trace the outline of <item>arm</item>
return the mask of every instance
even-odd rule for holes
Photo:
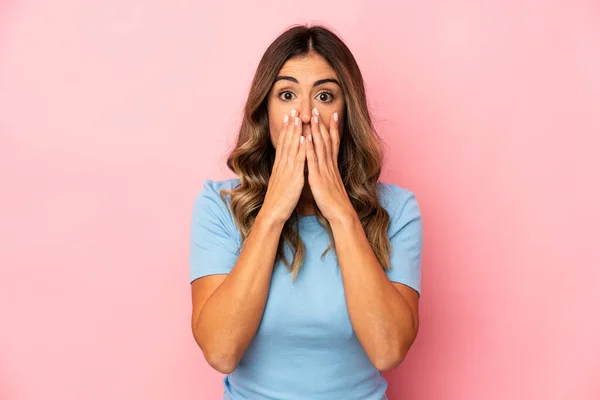
[[[226,374],[233,371],[255,335],[263,315],[269,288],[277,248],[283,224],[259,213],[235,265],[229,274],[210,275],[192,281],[192,329],[194,337],[209,364],[218,371]]]
[[[418,304],[419,294],[413,289],[403,284],[390,281],[374,254],[359,219],[356,214],[348,214],[331,222],[338,259],[340,266],[348,310],[351,321],[358,338],[374,366],[381,371],[391,370],[401,363],[415,339],[418,331],[419,320],[418,315]]]

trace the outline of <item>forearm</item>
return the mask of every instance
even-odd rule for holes
[[[235,265],[227,277],[208,299],[202,309],[196,323],[197,337],[201,339],[199,343],[207,359],[211,358],[217,363],[225,366],[224,370],[233,370],[239,361],[255,335],[262,318],[269,290],[275,256],[283,224],[278,222],[272,221],[259,213]]]
[[[359,340],[373,364],[380,370],[391,368],[401,362],[415,338],[417,329],[410,307],[402,295],[389,280],[372,250],[359,219],[355,214],[331,223],[339,263],[341,271],[348,310],[351,322]]]

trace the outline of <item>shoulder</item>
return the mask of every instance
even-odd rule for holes
[[[211,194],[219,194],[222,189],[229,190],[234,188],[238,186],[240,182],[239,178],[233,178],[221,180],[213,180],[208,178],[203,181],[201,192],[205,191]]]
[[[237,178],[232,178],[221,180],[205,179],[200,190],[195,197],[193,208],[193,218],[196,223],[210,223],[218,221],[222,225],[233,235],[237,235],[237,229],[229,207],[231,198],[231,195],[225,195],[221,196],[220,191],[224,189],[228,190],[236,187],[241,181]]]
[[[393,183],[388,183],[379,181],[377,184],[377,189],[380,203],[392,217],[396,217],[406,212],[415,211],[415,206],[418,212],[418,203],[414,192],[408,189]]]
[[[393,235],[409,226],[413,229],[415,234],[420,234],[422,227],[422,220],[420,207],[414,192],[408,189],[392,183],[377,182],[380,204],[388,213],[390,219],[390,223],[388,227],[388,234]]]
[[[221,190],[229,190],[234,188],[240,184],[240,180],[237,178],[231,178],[222,180],[204,179],[202,186],[197,194],[195,198],[195,205],[197,206],[203,203],[212,203],[216,200],[219,200],[222,204],[226,203],[229,204],[230,199],[230,195],[221,196]]]

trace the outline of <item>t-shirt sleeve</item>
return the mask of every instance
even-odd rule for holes
[[[420,297],[421,275],[422,237],[422,221],[420,209],[414,193],[408,190],[404,190],[401,192],[396,192],[395,200],[397,201],[397,207],[392,206],[393,211],[390,215],[390,224],[388,228],[388,233],[391,244],[390,269],[386,273],[391,281],[402,283],[416,290]]]
[[[231,271],[239,256],[239,235],[229,209],[220,196],[216,182],[206,179],[200,192],[195,199],[192,214],[190,250],[189,256],[190,274],[190,283],[194,280],[201,277],[214,274],[227,274]]]

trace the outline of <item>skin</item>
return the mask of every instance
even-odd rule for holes
[[[303,137],[311,134],[313,141],[305,140],[306,151],[305,182],[297,208],[299,213],[305,215],[314,214],[313,201],[331,225],[340,266],[349,316],[358,338],[374,365],[381,371],[390,370],[402,362],[417,335],[419,323],[418,308],[419,295],[414,289],[403,284],[389,280],[374,254],[364,230],[344,188],[337,163],[340,139],[343,129],[345,104],[342,88],[332,81],[313,87],[318,80],[329,78],[338,79],[336,73],[320,55],[312,54],[306,57],[288,60],[277,75],[293,77],[297,83],[284,79],[276,81],[269,96],[268,108],[272,143],[277,143],[280,121],[290,108],[297,109],[303,125]],[[324,95],[327,90],[335,97]],[[334,117],[335,112],[339,117],[337,122]]]
[[[268,96],[268,109],[271,143],[275,148],[280,132],[281,122],[286,114],[291,117],[293,108],[297,111],[296,116],[300,117],[305,138],[311,133],[311,118],[313,114],[312,109],[317,108],[322,122],[328,126],[333,118],[333,114],[337,112],[339,119],[340,132],[343,132],[345,101],[344,94],[341,87],[336,82],[326,82],[313,86],[318,81],[325,79],[334,79],[339,82],[339,79],[335,71],[323,57],[315,53],[299,58],[289,59],[280,70],[278,77],[288,77],[296,80],[296,83],[290,79],[280,79],[275,82]],[[308,164],[305,164],[305,182],[297,208],[300,215],[314,215],[313,196],[308,180]]]
[[[303,140],[306,147],[305,182],[297,208],[300,215],[313,215],[315,211],[312,200],[330,223],[340,266],[349,316],[358,339],[375,367],[381,371],[391,370],[401,363],[415,340],[419,328],[418,293],[408,286],[389,280],[374,254],[359,219],[348,198],[340,178],[337,163],[340,135],[343,130],[345,104],[341,88],[331,81],[313,88],[315,81],[327,78],[337,79],[336,74],[321,56],[312,55],[287,61],[278,75],[293,77],[297,83],[285,79],[277,81],[269,94],[268,105],[271,141],[275,149],[284,114],[291,115],[291,110],[296,109],[303,125],[303,136],[311,135],[314,140]],[[196,340],[210,365],[223,374],[233,371],[256,333],[262,317],[269,289],[274,259],[283,224],[268,217],[271,210],[261,210],[235,265],[229,274],[210,275],[192,281],[192,329]],[[313,119],[315,107],[318,111],[318,123]],[[337,122],[333,118],[334,112],[340,116]],[[333,99],[324,92],[334,94]]]

